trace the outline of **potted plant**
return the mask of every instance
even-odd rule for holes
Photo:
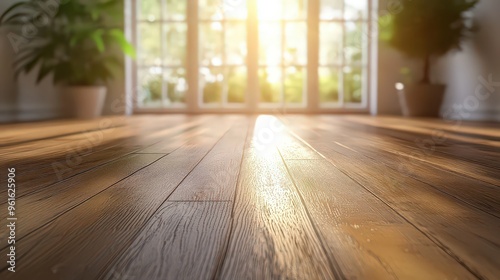
[[[431,70],[433,59],[441,56],[455,49],[460,50],[463,39],[473,32],[475,28],[468,25],[467,18],[465,12],[470,10],[477,4],[478,0],[402,0],[402,7],[398,12],[390,16],[389,32],[382,38],[387,40],[390,45],[410,57],[420,59],[423,63],[423,78],[419,83],[407,84],[397,83],[397,89],[404,116],[415,116],[438,117],[445,91],[446,85],[433,83],[431,79]]]
[[[77,118],[94,118],[102,114],[106,93],[106,82],[114,78],[116,72],[123,68],[123,53],[134,56],[134,49],[127,41],[121,29],[116,27],[115,22],[120,19],[123,12],[122,5],[119,0],[92,1],[85,3],[75,0],[57,1],[60,5],[49,10],[41,8],[37,0],[29,0],[15,3],[0,16],[0,26],[11,28],[19,43],[17,57],[14,63],[16,78],[21,72],[28,73],[36,69],[38,83],[48,76],[52,74],[53,84],[61,86],[63,94],[67,95],[72,104],[71,110]],[[30,36],[25,35],[27,27],[32,29]]]

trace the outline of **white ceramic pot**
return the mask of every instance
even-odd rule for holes
[[[413,85],[408,85],[403,88],[398,88],[399,99],[403,115],[407,117],[439,117],[440,111],[446,88],[446,85],[422,84],[411,84]],[[397,87],[403,87],[399,83]]]
[[[105,101],[107,90],[106,86],[68,86],[63,88],[63,93],[69,98],[70,102],[71,115],[77,118],[82,119],[89,119],[96,118],[102,115],[102,113]]]

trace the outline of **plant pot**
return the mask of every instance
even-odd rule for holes
[[[70,102],[71,116],[81,119],[89,119],[96,118],[102,115],[107,89],[105,86],[68,86],[63,88],[63,93],[69,98]]]
[[[439,117],[441,105],[443,100],[446,88],[446,85],[422,84],[415,84],[402,87],[398,84],[398,93],[401,109],[402,107],[402,112],[405,117]]]

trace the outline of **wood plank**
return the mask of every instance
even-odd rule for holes
[[[144,148],[157,142],[161,139],[173,137],[177,135],[182,134],[182,130],[193,127],[200,127],[197,123],[189,122],[187,123],[181,123],[168,128],[159,130],[154,127],[149,129],[143,128],[136,131],[130,127],[116,130],[112,137],[107,137],[108,135],[102,135],[96,138],[90,139],[98,139],[105,138],[107,142],[103,143],[97,142],[91,142],[86,138],[91,136],[86,136],[80,140],[74,140],[82,137],[73,137],[68,142],[68,146],[66,150],[57,151],[61,155],[54,155],[53,147],[49,147],[47,151],[39,151],[37,155],[32,155],[27,149],[25,153],[19,153],[14,156],[19,160],[7,159],[3,159],[11,165],[17,168],[19,174],[23,174],[23,179],[18,185],[20,190],[19,197],[36,189],[42,188],[79,174],[106,163]],[[36,145],[40,145],[44,150],[45,145],[44,140]],[[0,193],[5,193],[5,189],[1,189]],[[87,148],[81,149],[82,144]],[[112,134],[112,131],[106,133]],[[181,144],[177,143],[179,148]]]
[[[170,153],[184,143],[189,143],[189,141],[196,141],[195,137],[203,137],[204,134],[208,134],[210,129],[212,129],[216,126],[226,127],[229,128],[236,121],[241,120],[242,116],[212,116],[203,116],[203,125],[198,126],[194,127],[188,127],[177,134],[173,137],[167,138],[152,145],[138,151],[135,153],[163,153],[165,154]]]
[[[19,241],[28,234],[44,225],[66,212],[141,169],[149,165],[162,157],[162,155],[129,155],[103,166],[84,173],[46,188],[42,188],[31,194],[17,198],[17,217],[21,221],[16,228],[16,239]],[[7,220],[7,213],[1,212],[0,217],[3,220]],[[0,205],[0,207],[6,207],[6,202]],[[8,244],[1,244],[3,249]]]
[[[348,148],[352,151],[370,158],[400,172],[403,176],[410,176],[418,180],[426,183],[447,194],[489,214],[500,217],[500,189],[496,186],[459,174],[430,165],[420,161],[414,160],[401,154],[397,154],[389,151],[400,149],[400,145],[394,142],[389,138],[379,139],[379,137],[367,132],[359,132],[352,130],[346,134],[343,128],[331,127],[327,130],[321,130],[322,136],[333,144],[331,145],[341,145]],[[316,129],[312,125],[310,129]]]
[[[209,151],[226,131],[222,128],[213,130],[202,142],[184,146],[130,177],[116,184],[62,215],[45,226],[24,238],[17,248],[18,264],[16,276],[22,279],[47,279],[71,277],[77,275],[83,279],[95,279],[99,274],[107,271],[109,263],[119,255],[132,241],[136,235],[178,185]],[[1,269],[0,275],[1,279],[9,279],[12,274],[6,271],[6,263],[0,265]],[[1,254],[7,254],[6,250],[1,250]]]
[[[462,267],[459,263],[448,255],[423,234],[407,222],[391,209],[325,160],[287,160],[287,165],[294,179],[314,222],[331,254],[336,258],[346,279],[411,279],[417,277],[423,279],[475,279],[475,276]]]
[[[257,148],[258,140],[253,137],[246,147],[235,200],[232,231],[224,261],[215,279],[334,279],[341,278],[335,273],[331,262],[328,258],[303,206],[276,148],[262,149]],[[259,118],[252,135],[257,135],[261,125]]]
[[[386,152],[386,149],[377,144],[369,144],[355,140],[340,139],[336,142],[349,148],[356,152],[362,154],[399,171],[403,176],[410,176],[420,181],[424,182],[449,195],[459,200],[485,212],[500,218],[500,187],[446,170],[439,169],[433,166],[404,156]]]
[[[314,142],[304,138],[307,141],[341,171],[353,179],[378,197],[430,238],[444,250],[458,261],[462,263],[479,278],[494,279],[499,273],[500,261],[497,257],[500,249],[500,236],[496,233],[500,232],[500,223],[499,219],[486,214],[438,191],[429,185],[408,177],[401,176],[399,172],[381,164],[376,161],[356,153],[347,147],[319,141]],[[298,135],[302,136],[299,131],[294,130]]]
[[[247,134],[248,124],[246,121],[244,124],[236,124],[222,138],[210,152],[179,186],[169,199],[171,201],[224,201],[233,200],[241,163],[244,145]]]
[[[409,279],[418,276],[427,279],[474,279],[475,277],[428,238],[372,194],[336,168],[321,155],[296,139],[284,130],[280,136],[278,148],[301,196],[314,224],[317,228],[331,258],[335,258],[345,278],[350,279]],[[294,158],[308,158],[312,160],[293,160],[285,158],[288,149],[293,149]]]
[[[489,167],[499,169],[500,165],[498,158],[500,155],[500,147],[476,143],[470,143],[471,140],[481,139],[483,137],[494,143],[500,143],[500,138],[475,134],[471,135],[463,134],[461,128],[457,127],[452,131],[435,128],[420,129],[414,130],[405,120],[404,125],[386,127],[381,125],[373,126],[366,124],[359,124],[349,118],[345,125],[355,127],[354,131],[358,131],[369,132],[373,135],[379,135],[389,137],[395,140],[402,140],[402,143],[406,142],[404,146],[414,147],[418,147],[428,153],[432,153],[436,152],[443,156],[450,156],[464,161]],[[455,139],[456,135],[467,135],[459,139]]]
[[[488,140],[484,140],[470,137],[460,138],[460,141],[464,141],[470,149],[477,145],[480,147],[490,147],[483,157],[477,157],[473,160],[470,159],[470,155],[460,155],[460,152],[457,152],[452,155],[440,150],[440,145],[433,146],[432,149],[423,149],[418,147],[414,140],[426,141],[431,138],[421,138],[417,137],[413,138],[410,136],[410,141],[392,138],[393,141],[398,144],[399,152],[418,160],[434,165],[446,170],[450,170],[459,174],[463,174],[495,185],[500,186],[500,176],[498,172],[498,165],[494,159],[489,156],[489,152],[494,151],[500,151],[500,141]],[[446,136],[449,142],[453,137],[449,134]],[[479,154],[484,153],[479,150],[475,151]],[[359,127],[355,125],[349,127]],[[383,133],[389,133],[387,130]],[[375,132],[371,131],[372,135]],[[398,135],[405,135],[400,133]],[[396,126],[399,128],[402,126]]]
[[[113,123],[112,127],[117,127],[126,125],[122,116],[109,116],[104,118],[92,120],[63,120],[49,121],[30,123],[0,124],[0,147],[1,147],[45,139],[49,139],[62,136],[102,129],[103,119]]]
[[[152,218],[125,252],[121,256],[114,266],[108,271],[104,278],[112,280],[117,279],[181,279],[212,279],[220,259],[223,255],[227,236],[229,231],[231,207],[230,202],[166,202]]]

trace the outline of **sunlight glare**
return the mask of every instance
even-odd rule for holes
[[[282,1],[272,0],[258,0],[258,17],[259,19],[270,20],[277,20],[281,18],[282,16]]]
[[[258,157],[265,157],[269,155],[273,155],[279,144],[283,142],[284,136],[284,126],[279,119],[273,116],[267,115],[262,115],[257,118],[256,123],[254,128],[253,139],[253,143],[258,153]]]

